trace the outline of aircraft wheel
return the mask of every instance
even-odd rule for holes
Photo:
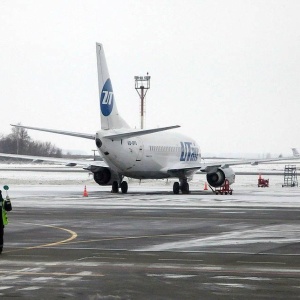
[[[126,181],[122,181],[121,184],[121,189],[122,193],[126,194],[128,190],[128,183]]]
[[[180,186],[179,187],[179,182],[174,182],[173,187],[173,193],[175,194],[179,194]]]
[[[118,182],[116,181],[115,180],[112,184],[112,193],[118,193],[119,189],[118,191],[119,186],[118,188]]]
[[[183,194],[189,194],[189,184],[186,182],[184,182],[181,187],[181,190]]]

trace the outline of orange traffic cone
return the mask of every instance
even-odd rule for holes
[[[208,190],[207,183],[207,181],[206,183],[205,181],[204,190]]]
[[[88,193],[86,187],[86,185],[84,188],[83,197],[88,197]]]

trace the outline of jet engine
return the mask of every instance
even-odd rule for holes
[[[211,186],[216,188],[222,186],[224,183],[226,178],[229,182],[229,184],[231,184],[235,182],[235,174],[233,170],[229,167],[224,168],[220,167],[213,171],[207,173],[207,181],[209,184]]]
[[[118,174],[114,172],[110,169],[105,167],[97,167],[97,170],[93,170],[93,174],[95,182],[100,185],[111,185],[113,181],[119,180],[118,179]]]

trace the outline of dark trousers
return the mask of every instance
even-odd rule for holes
[[[4,226],[2,225],[0,225],[0,249],[4,248],[3,247],[3,240],[4,230]]]

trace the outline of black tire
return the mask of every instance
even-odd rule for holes
[[[183,194],[189,194],[189,184],[186,182],[182,184],[181,189],[181,190]]]
[[[128,183],[126,181],[122,181],[121,184],[121,190],[123,194],[126,194],[128,190]]]
[[[174,182],[173,187],[173,193],[175,194],[179,194],[180,189],[179,182]]]
[[[116,182],[115,180],[112,184],[112,193],[118,193],[119,192],[119,188],[117,180]]]

